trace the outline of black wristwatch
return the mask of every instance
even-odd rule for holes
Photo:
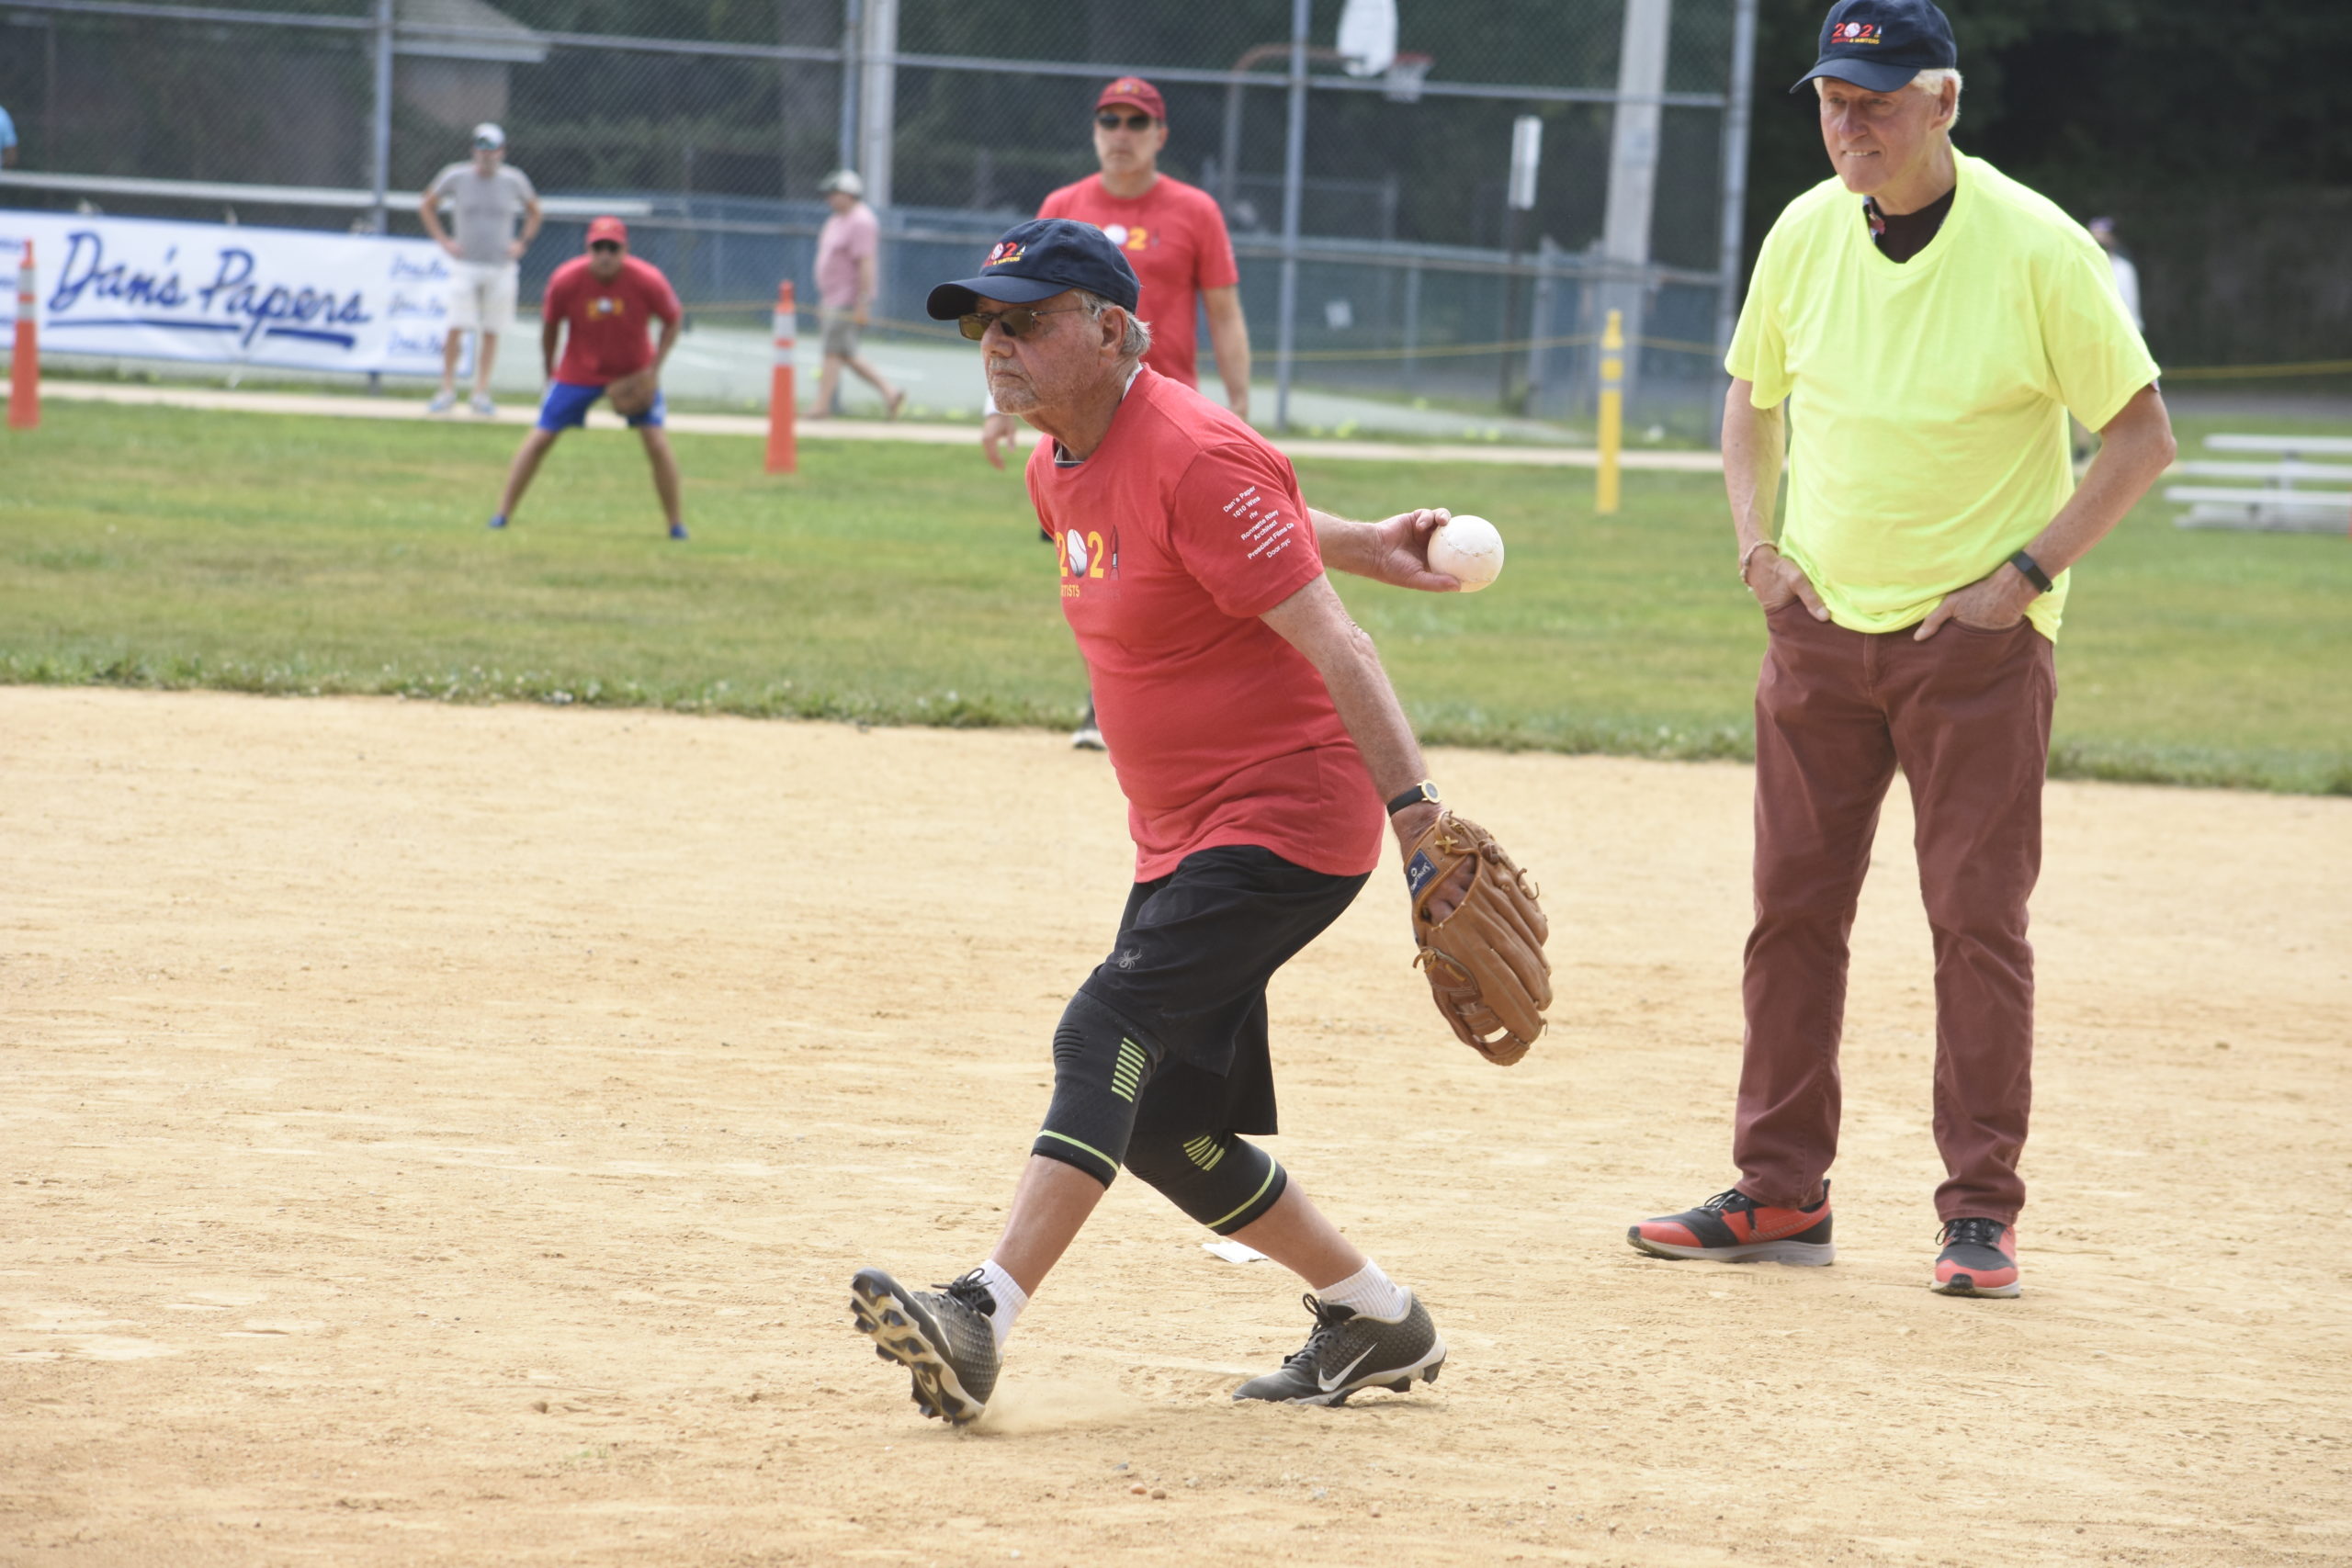
[[[2053,588],[2052,581],[2030,554],[2021,548],[2008,558],[2008,563],[2014,567],[2041,593],[2049,593]]]
[[[1388,801],[1386,805],[1386,812],[1391,817],[1408,807],[1424,803],[1435,805],[1441,803],[1437,788],[1431,781],[1424,780]]]

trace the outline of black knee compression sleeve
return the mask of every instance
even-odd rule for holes
[[[1082,992],[1070,1000],[1054,1038],[1055,1089],[1044,1124],[1033,1145],[1032,1153],[1077,1167],[1109,1186],[1125,1162],[1136,1122],[1137,1099],[1157,1063],[1157,1054],[1142,1043],[1138,1033],[1111,1010]]]
[[[1287,1181],[1283,1168],[1265,1152],[1231,1133],[1200,1133],[1188,1137],[1148,1126],[1135,1130],[1126,1153],[1126,1168],[1188,1214],[1218,1235],[1230,1235],[1263,1216],[1282,1195]]]

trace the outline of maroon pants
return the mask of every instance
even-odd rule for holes
[[[1865,635],[1815,620],[1795,601],[1768,615],[1770,638],[1756,696],[1755,925],[1745,950],[1743,987],[1747,1028],[1733,1148],[1744,1192],[1770,1206],[1809,1206],[1836,1154],[1840,1109],[1839,1051],[1851,926],[1883,797],[1898,766],[1909,783],[1917,823],[1915,848],[1933,940],[1937,1014],[1933,1129],[1948,1176],[1935,1195],[1939,1217],[1982,1216],[2013,1224],[2025,1194],[2016,1167],[2028,1133],[2032,1033],[2032,958],[2026,906],[2040,867],[2041,799],[2056,682],[2052,643],[2028,624],[1992,633],[1949,621],[1925,644],[1907,631]]]

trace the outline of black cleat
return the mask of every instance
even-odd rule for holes
[[[923,1414],[960,1427],[978,1419],[992,1392],[1001,1366],[991,1325],[996,1302],[975,1270],[932,1292],[910,1292],[879,1269],[865,1269],[854,1276],[852,1307],[854,1325],[875,1340],[877,1356],[909,1369],[912,1382],[911,1396]]]
[[[1426,1383],[1435,1382],[1448,1351],[1417,1296],[1399,1320],[1374,1319],[1347,1307],[1323,1303],[1310,1293],[1301,1298],[1317,1322],[1302,1348],[1286,1359],[1279,1371],[1244,1383],[1234,1392],[1234,1400],[1260,1400],[1333,1406],[1343,1404],[1352,1393],[1383,1386],[1397,1393],[1408,1393],[1416,1377]]]

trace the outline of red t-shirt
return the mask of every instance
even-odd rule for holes
[[[1243,422],[1191,389],[1146,367],[1135,378],[1104,441],[1082,464],[1060,466],[1051,439],[1034,446],[1025,475],[1040,522],[1057,543],[1063,605],[1090,670],[1098,720],[1129,807],[1139,882],[1167,875],[1187,853],[1219,845],[1255,845],[1328,875],[1364,874],[1378,865],[1385,816],[1370,775],[1314,665],[1259,617],[1323,573],[1317,540],[1290,463]]]
[[[1191,387],[1199,385],[1195,363],[1197,303],[1202,290],[1232,286],[1239,278],[1230,240],[1217,202],[1202,189],[1161,175],[1139,198],[1123,199],[1109,194],[1098,174],[1052,192],[1041,205],[1036,217],[1070,219],[1096,225],[1124,252],[1140,284],[1136,314],[1151,326],[1154,344],[1144,364]]]
[[[676,322],[682,315],[681,304],[663,274],[650,263],[624,255],[621,271],[607,284],[590,272],[591,257],[581,256],[560,265],[548,282],[544,297],[543,314],[568,322],[568,339],[555,375],[557,380],[580,385],[602,386],[651,365],[656,352],[648,333],[649,321]]]

